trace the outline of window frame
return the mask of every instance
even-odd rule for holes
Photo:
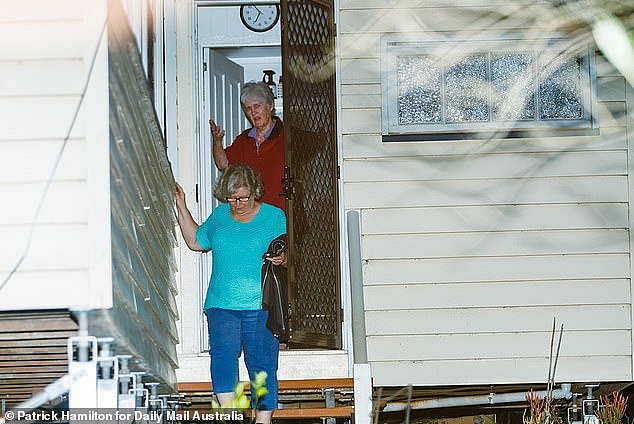
[[[540,37],[528,38],[519,34],[511,34],[483,36],[460,36],[456,35],[440,37],[421,36],[417,37],[409,37],[393,34],[388,34],[381,37],[381,77],[382,117],[381,130],[384,141],[405,141],[419,138],[428,139],[438,138],[445,139],[482,138],[487,137],[506,138],[523,137],[540,132],[564,136],[590,134],[598,133],[596,76],[594,51],[588,43],[576,51],[576,57],[581,58],[581,88],[583,111],[583,118],[579,119],[519,120],[492,120],[479,122],[399,124],[398,105],[399,101],[397,75],[398,56],[417,56],[437,53],[440,46],[443,50],[458,47],[465,50],[464,56],[494,53],[522,53],[548,50],[554,53],[562,51],[571,44],[570,40],[560,34],[545,34]],[[445,91],[444,81],[446,68],[443,64],[442,72],[441,93]],[[536,93],[535,112],[539,115],[539,107]],[[442,93],[441,107],[445,110],[446,104]],[[544,67],[537,65],[536,74]],[[488,101],[489,113],[493,106]],[[538,92],[539,83],[535,84]]]

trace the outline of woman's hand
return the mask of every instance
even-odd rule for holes
[[[196,239],[196,232],[198,228],[198,224],[193,219],[190,212],[187,207],[185,197],[185,193],[180,184],[176,183],[174,192],[176,201],[177,211],[177,220],[181,230],[184,239],[187,245],[191,250],[198,251],[204,251]]]
[[[212,153],[215,165],[221,172],[228,167],[228,159],[225,151],[223,145],[222,140],[226,132],[220,127],[216,125],[214,121],[211,118],[209,121],[213,141],[212,144]]]
[[[187,207],[187,205],[185,202],[185,189],[184,191],[180,184],[176,183],[176,187],[174,190],[174,195],[176,198],[176,204],[179,208],[184,206]]]
[[[276,256],[271,256],[264,258],[269,261],[275,265],[280,266],[287,267],[287,253],[283,251],[280,255]]]
[[[220,126],[216,125],[214,121],[211,118],[209,121],[212,137],[214,142],[217,143],[221,143],[223,138],[225,134],[225,132]]]

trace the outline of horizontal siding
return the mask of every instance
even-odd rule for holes
[[[467,6],[456,8],[460,11],[445,6],[425,7],[384,8],[380,10],[360,9],[340,11],[340,33],[382,33],[432,31],[463,31],[467,28],[485,30],[494,27],[498,30],[511,30],[526,29],[534,25],[537,19],[530,11],[528,7],[520,8],[518,4],[511,3],[508,7],[500,7],[494,8]]]
[[[355,95],[345,95],[341,96],[340,107],[343,109],[362,108],[366,108],[373,107],[376,103],[381,101],[380,95],[374,94],[359,94]]]
[[[617,76],[615,77],[603,77],[597,78],[597,83],[598,101],[625,101],[626,93],[626,82],[624,77]]]
[[[77,246],[90,246],[90,239],[87,226],[74,224],[39,225],[35,233],[29,248],[29,253],[20,266],[20,271],[26,272],[40,269],[48,270],[81,269],[90,261],[89,249],[78,249]],[[0,225],[0,240],[11,240],[16,242],[11,244],[3,243],[0,247],[0,274],[10,271],[25,247],[27,242],[30,226],[24,225],[16,226]]]
[[[627,202],[627,176],[589,176],[585,177],[494,179],[478,180],[457,180],[373,182],[344,182],[346,208],[408,207],[419,206],[491,205],[500,204],[578,203],[593,202]]]
[[[340,10],[369,9],[383,9],[388,8],[392,9],[399,8],[436,8],[442,6],[446,6],[447,2],[439,0],[429,0],[422,2],[419,0],[340,0]],[[482,0],[457,0],[450,3],[454,6],[482,6]],[[509,1],[492,0],[487,2],[487,5],[494,5],[497,7],[502,7],[509,6]]]
[[[10,141],[0,142],[0,184],[23,182],[33,183],[39,181],[44,181],[48,178],[62,146],[63,140],[38,140],[25,142]],[[87,178],[88,172],[88,164],[85,160],[86,156],[86,144],[84,139],[72,139],[66,144],[58,166],[59,170],[53,175],[53,180],[83,180]]]
[[[381,74],[380,73],[380,60],[377,58],[370,58],[350,59],[342,58],[340,62],[340,76],[342,84],[375,84],[380,83]]]
[[[542,332],[532,332],[461,334],[410,335],[368,336],[368,361],[412,361],[421,358],[432,361],[436,360],[463,359],[467,352],[470,358],[487,359],[502,359],[544,357],[548,357],[552,325],[547,325]],[[561,359],[567,356],[624,356],[631,355],[631,335],[629,330],[595,331],[566,331],[564,322],[564,332],[560,352]]]
[[[350,59],[351,58],[377,58],[380,54],[380,42],[381,38],[379,34],[365,33],[355,33],[351,34],[341,34],[338,39],[339,45],[339,49],[342,58]]]
[[[611,62],[609,62],[599,51],[595,57],[596,61],[596,71],[597,75],[602,76],[610,76],[623,77],[614,66]]]
[[[543,358],[511,359],[477,359],[430,361],[426,360],[371,362],[373,383],[378,386],[401,386],[409,384],[423,386],[468,384],[472,385],[485,384],[544,383],[548,376],[548,357]],[[557,380],[567,382],[632,381],[630,354],[622,356],[589,356],[560,358],[557,367]]]
[[[481,281],[511,281],[553,279],[597,279],[630,278],[629,254],[588,254],[586,255],[563,255],[492,257],[473,257],[399,260],[372,260],[363,266],[364,280],[367,285],[382,284],[402,284],[412,282],[458,282]]]
[[[99,109],[98,104],[107,104],[107,97],[99,88],[106,75],[98,57],[95,63],[92,79],[68,142],[63,144],[75,117],[100,28],[92,19],[105,18],[103,2],[72,0],[49,1],[37,0],[27,2],[14,0],[3,2],[0,20],[0,163],[0,196],[11,201],[11,208],[0,209],[0,238],[5,246],[0,254],[0,279],[4,279],[7,271],[14,268],[21,255],[26,252],[24,259],[0,296],[11,305],[0,305],[0,309],[77,308],[111,304],[108,293],[109,274],[104,266],[109,257],[105,242],[108,212],[103,202],[105,163],[99,148],[107,145],[107,140],[98,136],[107,122],[107,109]],[[26,251],[32,222],[38,218]]]
[[[406,282],[396,285],[387,283],[379,285],[366,285],[364,289],[365,309],[371,311],[438,309],[501,308],[543,306],[583,306],[582,311],[589,305],[620,305],[629,302],[631,293],[629,280],[625,278],[617,279],[597,279],[575,280],[571,279],[553,280],[542,279],[534,281],[515,281],[499,279],[488,282],[473,280],[461,282],[410,283]]]
[[[345,96],[364,95],[381,95],[381,86],[378,84],[348,84],[346,85],[341,85],[341,94],[343,99]]]
[[[632,379],[632,318],[631,301],[626,81],[600,53],[596,53],[598,135],[566,137],[563,133],[547,138],[406,142],[382,142],[381,39],[386,34],[479,37],[482,30],[520,34],[525,28],[537,29],[537,17],[553,11],[550,4],[461,0],[449,6],[445,3],[408,0],[341,0],[339,20],[343,197],[345,208],[361,210],[363,278],[368,353],[375,385],[433,385],[544,382],[548,368],[548,346],[553,316],[566,327],[557,374],[561,381],[619,381]]]
[[[86,300],[89,295],[90,287],[87,283],[89,276],[87,269],[46,270],[42,270],[16,273],[2,289],[2,296],[0,296],[0,309],[4,311],[18,309],[32,310],[45,309],[62,309],[76,307],[80,305],[86,305]]]
[[[0,140],[17,140],[56,139],[63,140],[68,132],[80,99],[78,95],[70,95],[61,92],[58,96],[32,97],[28,96],[20,97],[0,97],[0,126],[3,130]],[[71,136],[75,138],[81,138],[85,133],[84,122],[86,116],[80,111]],[[75,75],[82,80],[84,75]]]
[[[50,59],[56,61],[71,58],[84,58],[84,34],[85,28],[82,19],[69,19],[48,22],[36,21],[0,21],[0,61],[11,60],[40,60]],[[83,6],[79,6],[79,9],[83,11]]]
[[[381,110],[377,108],[374,109],[346,109],[342,110],[341,115],[342,122],[341,125],[341,129],[343,133],[376,133],[381,131]]]
[[[626,203],[595,203],[593,204],[564,204],[473,206],[434,207],[387,209],[366,209],[362,216],[362,226],[364,236],[376,234],[391,234],[461,232],[541,230],[576,229],[619,228],[624,229],[628,227],[628,208]]]
[[[504,178],[511,176],[514,178],[529,177],[533,178],[578,175],[627,175],[627,151],[610,151],[608,152],[561,152],[539,153],[475,154],[464,157],[456,155],[384,159],[349,160],[345,162],[344,169],[347,182],[380,181],[432,180],[437,179],[471,179]]]
[[[85,201],[88,197],[87,187],[84,181],[80,180],[74,181],[65,180],[52,183],[46,196],[46,200],[43,204],[38,221],[40,223],[86,223],[90,205]],[[45,187],[45,181],[35,183],[22,183],[0,184],[0,198],[12,200],[12,207],[0,208],[0,225],[30,224],[32,221]]]
[[[66,60],[48,60],[44,62],[37,60],[24,61],[20,60],[10,61],[0,61],[0,73],[3,77],[3,81],[0,85],[0,97],[9,96],[13,97],[22,96],[49,96],[61,93],[79,95],[81,94],[83,81],[76,76],[83,74],[84,64],[82,60],[76,59],[68,59]]]
[[[0,16],[0,23],[6,22],[10,22],[14,23],[19,22],[73,20],[82,19],[84,11],[83,4],[84,0],[56,0],[52,2],[49,0],[29,0],[28,2],[20,1],[6,1],[2,3],[2,13]]]
[[[380,134],[351,134],[343,136],[342,148],[345,162],[352,159],[399,157],[416,157],[430,155],[460,155],[494,153],[526,153],[549,152],[625,150],[627,147],[625,127],[615,127],[611,128],[601,129],[601,137],[564,137],[536,139],[514,139],[454,141],[448,142],[398,142],[382,143]]]
[[[557,231],[536,231],[457,233],[377,235],[363,236],[364,256],[367,260],[378,259],[454,258],[464,257],[493,256],[549,255],[562,254],[623,253],[629,253],[629,233],[625,230],[559,230]]]
[[[502,308],[497,307],[457,309],[447,308],[443,309],[389,310],[366,312],[366,332],[370,336],[407,335],[411,334],[422,335],[491,333],[515,333],[542,332],[552,327],[552,320],[555,316],[558,322],[564,324],[566,332],[572,331],[631,330],[631,308],[629,304],[611,304],[607,305],[586,305],[583,309],[575,305],[558,306],[556,310],[546,306],[521,306]]]
[[[606,102],[600,102],[598,106],[598,119],[600,120],[602,128],[624,126],[627,122],[627,114],[625,102],[619,101],[608,101]]]

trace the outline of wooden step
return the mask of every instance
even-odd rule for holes
[[[328,378],[324,379],[312,379],[290,380],[278,380],[278,391],[284,391],[333,388],[336,389],[351,389],[354,387],[353,378]],[[208,381],[206,382],[184,382],[178,383],[178,390],[180,393],[205,392],[211,392],[213,389],[212,383]]]
[[[349,418],[354,412],[354,407],[336,407],[332,408],[288,408],[276,410],[273,416],[275,420],[281,419],[283,420],[288,419],[315,418]]]
[[[295,420],[329,418],[350,418],[354,412],[353,397],[354,382],[352,378],[328,378],[322,379],[280,380],[278,384],[278,392],[280,396],[280,402],[284,407],[275,411],[274,420]],[[182,408],[186,411],[212,412],[211,406],[212,386],[210,381],[204,382],[184,382],[178,383],[178,392],[185,396],[184,400],[191,403],[189,407]],[[324,389],[334,389],[336,394],[337,407],[325,407]],[[244,391],[249,392],[248,385]],[[297,397],[299,400],[289,400]]]
[[[354,407],[335,407],[333,408],[289,408],[279,409],[274,412],[273,417],[274,421],[280,420],[284,420],[320,418],[349,418],[354,412]],[[198,421],[198,417],[203,417],[207,414],[213,413],[213,409],[205,409],[197,408],[195,409],[185,409],[180,411],[182,412],[186,411],[190,414],[181,416],[184,420],[182,421],[187,421],[187,418],[192,421]],[[244,410],[243,412],[245,417],[252,417],[253,411],[251,410]]]

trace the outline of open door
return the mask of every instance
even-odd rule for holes
[[[199,185],[200,189],[199,198],[200,216],[206,218],[217,205],[217,201],[213,196],[213,190],[219,173],[213,161],[212,150],[212,141],[208,122],[211,118],[227,132],[224,138],[225,147],[233,141],[246,127],[246,120],[241,110],[239,97],[244,78],[244,68],[227,57],[216,49],[205,48],[203,52],[203,93],[209,93],[208,97],[203,100],[204,118],[201,124],[201,135],[204,139],[199,157]],[[202,311],[205,296],[211,273],[212,261],[212,255],[203,255],[201,262],[200,297],[200,310]],[[202,352],[209,349],[206,317],[202,313],[201,318],[200,344]]]
[[[209,49],[210,62],[209,69],[209,79],[211,97],[210,102],[210,118],[215,120],[227,132],[223,142],[228,146],[245,128],[245,117],[241,109],[239,97],[244,78],[244,68],[231,60],[215,49]]]
[[[282,0],[282,46],[284,89],[285,147],[286,160],[285,190],[288,201],[288,230],[290,250],[289,273],[289,290],[291,346],[311,348],[319,347],[333,349],[341,348],[341,328],[342,316],[340,288],[337,134],[336,117],[336,95],[334,49],[334,5],[332,0]]]

